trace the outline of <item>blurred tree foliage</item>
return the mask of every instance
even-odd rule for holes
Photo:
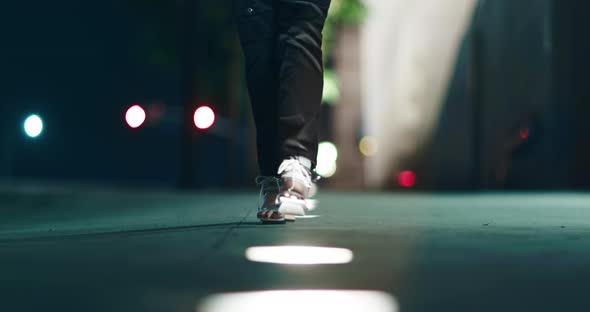
[[[323,32],[324,36],[324,54],[327,60],[329,61],[331,55],[336,33],[341,26],[352,25],[356,25],[361,23],[366,15],[367,11],[361,0],[332,0],[328,18]]]
[[[337,103],[339,98],[338,78],[333,69],[332,58],[333,50],[337,37],[337,33],[341,27],[358,25],[363,21],[367,13],[366,8],[361,0],[332,0],[328,18],[323,32],[324,40],[323,39],[324,61],[326,65],[324,78],[325,82],[324,93],[323,97],[324,103],[331,104]]]
[[[332,0],[328,22],[334,24],[357,24],[363,21],[366,14],[366,9],[364,5],[361,0]]]

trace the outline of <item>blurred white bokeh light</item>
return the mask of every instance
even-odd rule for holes
[[[209,128],[214,124],[215,120],[215,114],[213,110],[209,107],[207,106],[200,106],[195,112],[194,116],[194,120],[195,126],[199,129],[204,130]]]
[[[24,130],[27,136],[31,138],[36,138],[41,135],[42,131],[43,133],[44,125],[42,119],[37,115],[31,115],[25,119],[24,126]]]
[[[368,136],[364,136],[359,143],[359,149],[364,156],[370,157],[375,155],[378,151],[378,145],[377,141],[374,137]]]
[[[146,118],[146,113],[144,109],[139,105],[134,105],[128,109],[125,115],[125,120],[129,127],[134,128],[132,129],[138,128],[145,122]]]
[[[330,142],[321,142],[318,147],[318,153],[317,160],[316,171],[320,176],[328,178],[333,176],[335,173],[337,168],[338,150],[334,143]]]

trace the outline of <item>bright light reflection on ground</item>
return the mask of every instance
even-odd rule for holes
[[[384,292],[352,290],[279,290],[277,291],[264,291],[214,295],[209,297],[198,307],[196,311],[209,312],[274,312],[278,311],[285,312],[313,312],[320,311],[357,312],[361,311],[374,312],[395,312],[399,311],[398,305],[394,297]]]
[[[265,246],[261,247],[251,247],[246,250],[245,255],[248,260],[256,262],[275,263],[281,264],[302,265],[333,264],[339,264],[350,263],[353,259],[353,252],[348,249],[339,248],[321,247],[295,246]]]
[[[309,219],[318,218],[321,216],[319,215],[306,215],[304,216],[296,216],[297,219]]]

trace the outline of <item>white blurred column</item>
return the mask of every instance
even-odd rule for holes
[[[374,137],[379,151],[373,156],[365,159],[365,179],[368,187],[381,187],[389,181],[397,171],[402,170],[402,159],[412,155],[429,137],[436,124],[459,49],[460,44],[469,25],[477,0],[364,0],[370,11],[361,31],[361,56],[364,130],[366,134]]]

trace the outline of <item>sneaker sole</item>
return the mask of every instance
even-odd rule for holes
[[[280,213],[284,215],[286,220],[290,221],[294,221],[297,216],[302,216],[306,215],[306,202],[305,200],[283,197],[279,198],[280,206],[278,210]]]
[[[283,224],[287,221],[283,214],[283,218],[277,219],[259,218],[257,219],[260,221],[264,224]]]
[[[270,220],[258,219],[262,222],[261,223],[269,225],[272,224],[285,224],[288,220],[285,218],[281,219],[283,220]]]

